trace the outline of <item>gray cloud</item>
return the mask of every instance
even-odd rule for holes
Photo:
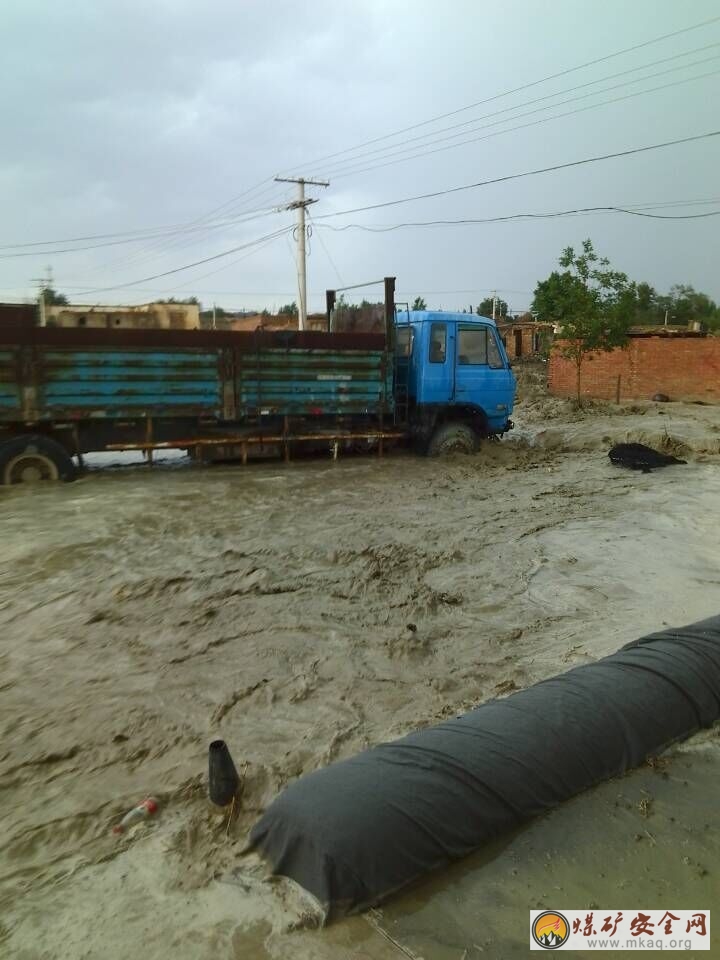
[[[253,210],[280,202],[291,192],[268,179],[279,170],[319,176],[330,170],[331,188],[316,191],[315,215],[708,130],[717,125],[718,76],[707,78],[402,163],[343,177],[338,160],[315,163],[318,158],[604,54],[713,16],[717,7],[709,0],[686,6],[642,0],[630,6],[614,0],[599,7],[558,0],[550,6],[521,1],[492,6],[459,0],[443,5],[422,0],[292,3],[161,0],[52,3],[6,0],[0,17],[4,45],[0,71],[2,243],[132,230],[192,220],[265,180],[266,184],[237,201],[228,211]],[[720,299],[716,249],[717,221],[667,223],[603,216],[373,234],[314,228],[309,269],[314,307],[320,306],[325,286],[396,274],[401,292],[431,291],[428,302],[451,309],[475,301],[490,288],[506,289],[511,306],[526,307],[536,281],[552,269],[561,247],[590,235],[618,267],[665,290],[672,282],[690,282]],[[717,196],[718,143],[708,142],[331,221],[372,224]],[[293,219],[288,213],[154,242],[37,258],[0,260],[0,297],[23,296],[46,263],[53,264],[58,286],[70,292],[113,286],[169,270],[267,234]],[[265,247],[139,286],[99,293],[96,298],[113,301],[151,299],[158,291],[191,293],[232,306],[278,304],[295,290],[292,251],[282,237]],[[475,110],[470,117],[720,40],[719,23]],[[667,82],[720,67],[719,61],[665,78]]]

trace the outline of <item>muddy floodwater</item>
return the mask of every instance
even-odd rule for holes
[[[669,751],[659,762],[592,790],[370,913],[322,930],[308,929],[313,905],[286,882],[267,882],[261,863],[240,854],[247,830],[283,785],[305,772],[616,650],[646,632],[720,613],[720,409],[676,404],[574,410],[571,404],[528,395],[518,408],[516,434],[470,458],[430,461],[406,455],[205,468],[180,462],[93,469],[76,484],[0,490],[0,799],[0,955],[21,960],[287,958],[310,959],[526,957],[529,908],[708,908],[720,905],[720,730],[716,727]],[[239,817],[228,827],[206,801],[207,744],[217,736],[227,740],[246,782]],[[643,475],[612,467],[605,454],[611,442],[641,440],[686,457],[688,464]],[[125,811],[150,794],[161,802],[157,816],[120,837],[110,831]]]

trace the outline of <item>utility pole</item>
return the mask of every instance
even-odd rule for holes
[[[492,319],[495,320],[496,318],[497,293],[493,291],[492,306]]]
[[[279,182],[296,183],[298,187],[298,199],[287,206],[287,210],[298,209],[298,222],[295,230],[298,247],[297,263],[299,296],[298,311],[298,330],[305,330],[307,325],[307,280],[306,257],[306,235],[305,208],[317,200],[305,198],[305,185],[328,187],[330,181],[318,180],[301,177],[291,177],[287,178],[276,176],[275,181]]]
[[[53,285],[53,281],[52,266],[47,266],[45,277],[33,278],[34,281],[38,283],[38,296],[39,318],[39,325],[42,327],[46,326],[46,314],[45,289],[52,289]]]

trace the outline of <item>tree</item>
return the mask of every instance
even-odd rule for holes
[[[715,302],[706,294],[695,291],[691,285],[675,284],[670,289],[666,305],[669,315],[678,323],[689,325],[693,321],[707,322],[712,320],[717,310]]]
[[[298,310],[296,302],[292,301],[291,303],[281,306],[278,311],[278,315],[285,316],[298,316]]]
[[[427,308],[426,302],[421,296],[417,296],[413,302],[410,310],[417,311],[425,311]]]
[[[480,316],[493,317],[493,297],[487,297],[476,307],[476,313]],[[499,298],[495,298],[495,319],[507,316],[508,310],[508,304],[503,300]]]
[[[576,254],[572,247],[567,247],[558,260],[563,272],[553,271],[548,279],[537,284],[531,311],[538,314],[541,321],[557,323],[563,344],[559,348],[562,356],[573,361],[576,368],[577,401],[581,402],[581,368],[589,354],[598,351],[608,352],[627,343],[627,334],[635,312],[637,301],[637,290],[624,273],[610,269],[608,258],[600,257],[595,253],[591,240],[587,238],[582,245],[582,253]]]
[[[67,296],[58,292],[53,288],[49,286],[45,286],[42,290],[42,296],[45,306],[63,305],[68,305],[69,302]]]

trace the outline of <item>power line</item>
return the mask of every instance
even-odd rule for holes
[[[133,281],[115,285],[84,291],[78,294],[80,297],[84,293],[94,293],[127,288],[139,285],[166,276],[172,275],[202,264],[216,260],[280,236],[291,228],[285,227],[280,230],[244,244],[239,245],[222,252],[179,267]]]
[[[0,259],[12,259],[36,256],[53,256],[70,253],[74,253],[114,246],[143,242],[151,238],[146,235],[114,240],[103,241],[85,246],[54,249],[35,250],[30,252],[0,253]],[[265,217],[277,211],[275,207],[254,211],[244,217],[240,217],[203,227],[186,227],[155,234],[151,239],[159,239],[165,237],[171,237],[195,231],[206,231],[210,229],[223,229]],[[16,246],[35,246],[40,244],[20,244]]]
[[[324,219],[393,206],[415,201],[435,198],[467,190],[509,181],[589,164],[643,153],[664,148],[703,140],[720,135],[720,129],[693,136],[666,141],[660,143],[577,160],[499,177],[409,197],[386,201],[318,216],[315,220]]]
[[[720,21],[720,15],[675,31],[651,39],[555,73],[469,104],[408,126],[384,135],[365,141],[335,153],[317,158],[311,164],[321,163],[352,152],[358,149],[393,138],[436,122],[459,114],[510,95],[532,88],[541,84],[570,74],[652,45],[710,25]]]
[[[672,67],[668,69],[630,80],[626,80],[618,84],[578,96],[548,104],[529,111],[481,125],[442,137],[435,137],[436,134],[443,133],[461,126],[467,127],[481,120],[520,109],[527,106],[587,87],[606,80],[612,79],[645,67],[636,68],[568,89],[478,117],[460,124],[435,131],[431,134],[415,138],[405,142],[425,141],[419,146],[402,146],[398,144],[382,148],[339,163],[354,164],[362,157],[369,157],[373,154],[382,153],[385,155],[375,158],[381,162],[391,157],[400,156],[413,150],[422,150],[406,160],[425,155],[424,148],[456,139],[462,136],[505,123],[509,123],[522,118],[601,95],[618,89],[707,63],[718,59],[717,55],[710,57]],[[363,168],[331,170],[331,176],[342,176],[378,168],[372,165]],[[670,85],[662,85],[657,87],[639,91],[629,95],[627,98],[638,96],[664,89]],[[675,81],[677,85],[712,74],[705,74],[697,77],[690,77]],[[450,145],[453,147],[478,141],[474,138]],[[569,115],[575,110],[560,115],[544,118],[544,120],[550,120]],[[617,98],[611,99],[591,106],[590,108],[608,103],[617,102]],[[718,48],[720,42],[700,49]],[[656,62],[663,63],[676,58],[672,57]],[[515,127],[501,132],[509,132],[522,127]],[[436,139],[426,139],[430,136]]]
[[[267,209],[267,213],[259,213],[255,216],[237,214],[235,218],[192,228],[192,231],[202,231],[202,236],[195,235],[188,238],[183,235],[184,231],[179,232],[179,237],[168,242],[154,243],[136,250],[128,256],[103,262],[89,268],[94,273],[102,273],[108,270],[114,271],[126,268],[141,260],[144,264],[150,261],[155,261],[173,251],[195,246],[207,240],[212,230],[215,236],[228,230],[239,224],[244,224],[278,212],[278,208],[274,206]]]
[[[194,289],[194,284],[229,268],[244,260],[270,245],[282,236],[288,236],[289,228],[275,235],[271,235],[265,240],[258,243],[241,256],[230,261],[215,269],[194,277],[176,288],[168,288],[161,292],[168,292],[172,289],[182,290],[191,287]]]
[[[424,150],[418,153],[385,162],[340,173],[336,175],[336,179],[373,170],[452,149],[471,143],[476,143],[519,130],[526,129],[544,123],[596,109],[602,106],[623,101],[654,92],[666,89],[711,76],[717,75],[720,71],[715,70],[702,74],[617,97],[548,117],[542,118],[492,133],[429,150]],[[489,124],[485,126],[493,126],[497,124]]]
[[[337,232],[342,232],[353,229],[376,233],[390,232],[400,229],[452,225],[465,225],[494,223],[519,220],[521,221],[559,218],[587,213],[612,212],[663,220],[692,220],[720,216],[720,210],[693,214],[664,215],[614,206],[594,206],[547,213],[523,213],[485,218],[439,219],[428,221],[409,222],[387,225],[374,225],[348,224],[338,227],[327,224],[318,224],[319,227]]]
[[[425,290],[421,289],[412,291],[398,291],[399,295],[407,296],[413,293],[429,295],[445,295],[468,294],[489,293],[493,292],[498,293],[519,294],[532,295],[535,291],[505,289],[494,287],[477,287],[477,288],[454,290]]]
[[[327,258],[337,277],[340,284],[344,286],[344,281],[323,239],[321,234],[318,232],[318,239],[324,251]],[[308,213],[310,221],[313,220],[312,216]]]
[[[139,241],[186,231],[191,229],[202,230],[208,227],[192,226],[199,221],[190,221],[158,227],[142,228],[134,230],[88,235],[50,240],[0,244],[0,250],[13,249],[21,249],[31,247],[46,246],[122,238],[128,238]],[[252,214],[275,210],[277,205],[273,205],[244,212],[236,215]],[[235,218],[217,221],[218,226],[236,222]],[[55,251],[50,250],[44,252],[52,255]]]

